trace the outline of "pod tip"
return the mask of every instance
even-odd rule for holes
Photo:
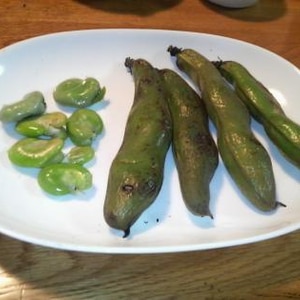
[[[182,48],[179,48],[175,46],[170,45],[167,50],[170,54],[171,56],[175,56],[180,53],[182,52]]]
[[[281,202],[278,202],[276,203],[278,208],[278,206],[283,207],[287,207],[287,205]]]
[[[223,60],[219,59],[220,60],[212,61],[210,62],[218,69],[221,67],[224,62]]]
[[[130,227],[128,227],[125,231],[124,229],[124,233],[123,238],[125,238],[129,236],[130,232]]]
[[[125,60],[125,64],[124,62],[125,67],[127,67],[132,74],[132,69],[134,61],[135,60],[129,57],[128,56]]]
[[[202,216],[200,217],[209,217],[212,221],[214,218],[211,212],[209,210],[205,213],[200,215]]]

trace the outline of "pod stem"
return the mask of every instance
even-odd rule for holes
[[[170,45],[167,50],[170,54],[171,56],[175,56],[183,51],[182,48],[179,48],[175,46]]]
[[[129,57],[128,56],[125,60],[125,64],[124,62],[125,68],[126,66],[131,74],[132,72],[132,68],[134,63],[134,59],[133,59]]]
[[[216,61],[211,61],[212,64],[218,69],[221,67],[224,62],[224,61],[220,59]]]

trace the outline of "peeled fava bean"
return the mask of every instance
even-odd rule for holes
[[[53,195],[63,195],[72,194],[78,192],[83,191],[92,187],[92,175],[89,170],[82,166],[81,165],[65,163],[59,163],[47,166],[40,171],[38,175],[38,182],[40,187],[46,192]]]
[[[74,164],[78,164],[82,165],[90,161],[94,158],[95,154],[95,152],[93,148],[89,146],[76,146],[72,148],[71,148],[68,154],[67,155],[67,161],[70,163]]]
[[[106,91],[105,87],[101,88],[99,82],[95,79],[90,77],[85,79],[74,78],[68,79],[60,83],[56,88],[53,94],[55,101],[60,104],[64,106],[68,106],[72,107],[81,108],[87,107],[102,100],[104,96]]]
[[[72,113],[67,122],[67,132],[71,140],[75,145],[80,146],[90,146],[97,136],[102,132],[103,128],[103,123],[101,118],[96,111],[89,109],[83,108],[79,109]]]
[[[21,100],[9,105],[4,105],[0,111],[0,120],[3,122],[17,122],[25,118],[32,116],[40,115],[44,113],[46,109],[46,105],[43,94],[39,91],[35,91],[25,95],[22,100]]]
[[[23,138],[14,144],[8,151],[8,156],[11,162],[16,165],[22,167],[26,167],[41,168],[51,163],[54,163],[62,161],[64,157],[62,150],[64,143],[63,139],[55,138],[47,140],[33,138]]]
[[[27,118],[17,123],[15,128],[17,132],[25,136],[30,137],[50,136],[54,137],[58,137],[64,139],[67,137],[65,127],[67,121],[67,117],[64,113],[60,112],[54,112],[50,113],[47,113],[40,116],[33,117]]]

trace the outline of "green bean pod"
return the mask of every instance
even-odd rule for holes
[[[130,70],[133,76],[135,88],[135,93],[134,100],[127,121],[121,146],[113,161],[110,169],[104,206],[104,215],[106,222],[112,227],[124,231],[124,238],[129,234],[131,226],[139,217],[153,202],[156,198],[161,188],[163,177],[165,157],[170,145],[172,133],[172,129],[171,118],[166,98],[163,82],[158,70],[154,68],[146,61],[142,59],[133,59],[127,58],[124,65]]]
[[[176,62],[178,67],[187,74],[200,89],[209,115],[216,127],[217,131],[217,140],[219,151],[225,166],[231,176],[241,191],[250,201],[255,207],[262,211],[273,211],[280,203],[276,201],[276,193],[275,182],[271,160],[266,150],[256,138],[251,130],[250,123],[250,115],[246,107],[229,85],[225,81],[218,70],[209,60],[199,53],[191,49],[186,49],[182,50],[175,47],[170,46],[168,50],[171,55],[176,56]]]
[[[264,127],[265,131],[271,140],[278,148],[287,159],[299,168],[300,168],[300,125],[287,117],[279,103],[269,90],[250,73],[244,66],[237,62],[231,61],[221,61],[215,63],[221,73],[234,87],[235,91],[249,109],[254,118],[260,122]]]
[[[25,95],[22,100],[13,103],[8,105],[4,105],[0,111],[0,121],[5,122],[17,122],[25,118],[32,116],[40,115],[44,113],[46,109],[46,105],[43,94],[39,91],[35,91]]]
[[[210,200],[210,191],[209,186],[218,164],[218,151],[215,143],[209,130],[208,116],[203,101],[187,82],[176,73],[169,69],[163,69],[161,72],[168,91],[168,102],[172,118],[173,128],[172,148],[178,173],[181,190],[184,202],[187,207],[193,214],[203,216],[212,216],[209,206]]]

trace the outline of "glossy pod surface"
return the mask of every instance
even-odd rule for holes
[[[122,144],[116,156],[113,161],[110,169],[105,201],[104,208],[104,216],[107,223],[112,227],[124,231],[124,236],[128,236],[131,226],[138,218],[153,202],[156,198],[161,188],[163,176],[165,157],[171,141],[171,133],[172,129],[171,120],[162,79],[157,69],[153,68],[147,61],[140,59],[135,60],[127,58],[125,64],[132,73],[135,87],[135,91],[134,102],[131,108],[127,121]]]
[[[217,129],[217,139],[219,151],[225,166],[231,176],[241,191],[251,202],[255,207],[263,211],[269,211],[274,210],[277,206],[275,180],[271,160],[266,150],[255,137],[251,130],[250,123],[250,115],[246,107],[234,92],[224,80],[218,70],[211,62],[198,52],[191,49],[186,49],[182,50],[175,47],[169,47],[170,54],[176,56],[176,60],[177,66],[189,76],[200,89],[201,93],[209,114]]]
[[[234,61],[221,61],[214,63],[218,68],[224,77],[233,85],[236,92],[249,109],[254,118],[263,124],[265,130],[268,136],[279,149],[287,159],[299,168],[300,168],[300,125],[296,123],[286,116],[278,101],[276,99],[263,84],[256,79],[244,66]]]
[[[218,163],[218,151],[214,141],[209,131],[208,120],[208,116],[203,101],[199,96],[178,74],[168,68],[161,71],[168,93],[168,102],[172,117],[173,129],[172,147],[179,178],[182,195],[187,208],[195,215],[206,216],[212,217],[209,206],[210,200],[210,194],[209,185],[217,167]]]

